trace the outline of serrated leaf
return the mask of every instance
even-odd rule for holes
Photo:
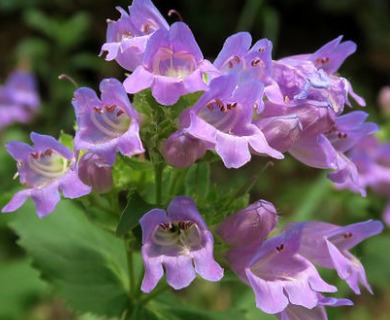
[[[30,200],[16,213],[16,218],[10,224],[12,228],[20,237],[19,243],[33,260],[33,265],[40,270],[42,277],[52,284],[55,290],[73,310],[83,313],[88,312],[109,317],[119,317],[130,305],[127,288],[128,284],[126,273],[126,259],[123,241],[93,225],[73,202],[63,200],[57,206],[55,211],[43,219],[37,217]]]
[[[0,319],[16,320],[21,318],[23,313],[28,306],[30,301],[41,297],[48,292],[47,284],[42,281],[39,277],[39,274],[36,270],[32,268],[28,259],[22,259],[6,263],[1,265],[0,270]]]
[[[150,203],[145,202],[137,192],[133,192],[130,196],[126,207],[123,211],[121,215],[120,220],[117,227],[116,232],[119,235],[123,235],[128,232],[134,229],[139,223],[139,219],[147,212],[155,207],[149,204]]]

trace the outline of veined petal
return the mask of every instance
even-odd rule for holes
[[[195,271],[193,266],[192,257],[189,255],[181,255],[177,256],[163,256],[163,264],[165,268],[166,272],[167,283],[172,287],[177,290],[187,287],[196,277]]]

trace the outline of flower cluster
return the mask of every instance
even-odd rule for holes
[[[338,187],[346,187],[365,195],[365,186],[372,186],[380,181],[373,173],[381,157],[374,155],[368,161],[366,149],[359,154],[357,146],[378,130],[377,124],[366,121],[367,113],[360,111],[345,112],[345,105],[352,107],[350,98],[363,107],[365,101],[354,92],[349,81],[338,74],[338,70],[346,58],[356,50],[356,44],[338,37],[313,53],[292,56],[276,60],[272,56],[272,42],[263,38],[252,44],[252,37],[245,31],[228,37],[214,62],[205,59],[189,27],[182,21],[169,25],[150,0],[134,0],[128,11],[118,8],[121,15],[117,21],[108,20],[107,38],[101,49],[108,61],[114,60],[129,73],[123,83],[113,77],[100,82],[100,99],[94,90],[84,87],[76,89],[72,100],[77,122],[73,152],[52,137],[31,133],[32,147],[16,140],[7,144],[7,151],[16,159],[20,181],[27,189],[17,193],[4,208],[3,212],[15,211],[30,196],[35,203],[38,215],[42,217],[53,211],[60,198],[60,191],[66,199],[80,197],[92,192],[105,193],[114,185],[112,169],[116,162],[118,152],[125,157],[135,157],[150,162],[155,169],[167,164],[174,168],[186,168],[203,159],[208,151],[216,153],[226,168],[239,168],[251,161],[252,156],[267,156],[281,160],[287,152],[305,165],[317,168],[334,170],[327,175]],[[284,320],[301,319],[326,319],[325,306],[351,305],[352,301],[323,296],[338,289],[321,278],[316,266],[333,269],[359,295],[359,282],[371,292],[362,263],[348,251],[364,239],[382,232],[382,222],[371,220],[342,227],[327,223],[313,221],[289,224],[279,235],[270,237],[279,220],[273,203],[260,200],[215,224],[219,240],[229,247],[226,254],[227,265],[254,291],[257,307]],[[214,257],[214,237],[192,198],[172,193],[165,204],[156,190],[156,208],[145,213],[139,221],[142,232],[142,254],[145,270],[141,290],[146,293],[152,291],[165,273],[168,285],[177,290],[189,286],[197,274],[208,281],[219,281],[223,276],[223,269]],[[148,106],[157,108],[149,113],[137,103],[136,96],[143,94],[154,101]],[[196,101],[185,106],[179,101],[197,95]],[[152,124],[156,129],[146,131],[146,127]],[[159,155],[156,160],[153,155],[156,150]],[[160,119],[163,115],[174,119]],[[156,170],[154,179],[160,178]]]

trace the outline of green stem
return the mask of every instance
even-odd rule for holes
[[[169,289],[171,288],[169,287],[167,283],[163,284],[158,288],[154,290],[154,291],[146,296],[140,300],[140,304],[143,305],[144,305]]]
[[[134,262],[132,249],[130,245],[131,241],[131,237],[125,237],[125,244],[127,259],[127,264],[129,280],[129,286],[130,296],[133,297],[136,295],[136,283],[134,271]]]
[[[155,164],[154,168],[155,172],[155,184],[156,200],[156,204],[157,206],[161,206],[162,204],[162,176],[164,168],[165,167],[163,163],[157,163],[159,164]]]

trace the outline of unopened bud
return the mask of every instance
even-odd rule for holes
[[[184,168],[188,167],[194,163],[198,159],[204,156],[207,150],[206,146],[201,141],[197,139],[192,137],[180,130],[175,132],[164,142],[162,147],[161,152],[166,162],[173,167]]]
[[[89,152],[83,155],[78,164],[78,175],[81,181],[90,186],[91,186],[93,191],[97,193],[103,193],[108,191],[112,187],[113,183],[112,171],[112,167],[105,163],[103,159],[99,156],[95,154]]]

